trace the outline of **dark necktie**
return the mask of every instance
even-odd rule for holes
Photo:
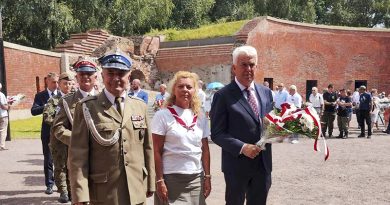
[[[54,92],[51,92],[51,97],[52,97],[56,94]]]
[[[117,109],[117,111],[121,114],[119,115],[123,116],[123,112],[121,106],[122,100],[123,102],[123,97],[117,97],[115,98],[115,102]]]
[[[259,118],[259,112],[257,107],[255,98],[254,97],[250,91],[250,88],[246,88],[245,90],[247,93],[247,98],[248,102],[251,107],[257,118]]]

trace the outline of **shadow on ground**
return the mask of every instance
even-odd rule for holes
[[[21,160],[16,162],[20,162],[25,163],[30,163],[32,165],[36,165],[43,166],[43,159],[31,159],[27,160]]]
[[[19,197],[17,198],[12,198],[4,199],[0,200],[0,204],[3,205],[55,205],[60,204],[57,200],[56,198],[46,197]],[[69,202],[68,204],[70,204]]]
[[[11,174],[30,174],[28,175],[33,174],[42,174],[43,173],[43,169],[42,171],[40,170],[37,170],[33,171],[18,171],[8,172]]]

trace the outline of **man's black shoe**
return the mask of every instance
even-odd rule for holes
[[[53,194],[53,189],[51,187],[47,187],[47,190],[46,188],[45,193],[49,195],[52,194]]]
[[[65,203],[69,202],[69,198],[67,193],[61,193],[61,194],[58,200],[60,203]]]
[[[328,138],[333,138],[333,135],[331,134],[329,134]]]
[[[358,134],[358,138],[364,138],[366,136],[364,134],[360,134],[359,136]]]

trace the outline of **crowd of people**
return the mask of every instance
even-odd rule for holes
[[[297,91],[297,87],[295,85],[291,85],[288,89],[284,88],[284,84],[281,82],[273,92],[275,108],[281,110],[281,104],[286,102],[294,105],[298,108],[308,107],[309,106],[313,108],[320,117],[322,125],[322,135],[327,138],[331,138],[335,137],[344,139],[348,138],[350,124],[353,114],[355,114],[360,131],[359,138],[366,137],[370,139],[373,133],[374,125],[379,131],[379,126],[380,120],[384,125],[386,129],[381,131],[389,134],[390,127],[388,129],[390,113],[390,95],[386,97],[384,92],[378,95],[378,90],[374,88],[368,93],[366,86],[360,86],[354,93],[344,88],[335,91],[333,84],[329,84],[327,88],[322,91],[324,92],[320,94],[317,87],[312,87],[311,93],[307,102],[304,103],[301,96]],[[339,131],[338,137],[333,135],[335,120],[337,120],[337,124]],[[290,143],[297,143],[296,137]],[[265,86],[269,85],[268,82],[264,82]]]
[[[119,52],[106,54],[98,59],[102,72],[104,90],[97,90],[97,65],[90,61],[81,59],[72,66],[76,74],[75,79],[67,73],[49,73],[46,78],[47,89],[36,94],[31,111],[33,115],[43,114],[41,136],[44,158],[45,194],[53,194],[54,184],[60,195],[58,201],[62,203],[71,202],[76,205],[89,204],[123,205],[132,204],[144,204],[147,197],[154,195],[154,205],[179,204],[204,205],[212,190],[211,181],[209,138],[222,148],[222,170],[226,184],[225,199],[227,205],[251,205],[266,204],[268,193],[271,186],[272,158],[272,145],[267,143],[265,151],[256,145],[263,132],[265,115],[274,109],[280,110],[283,103],[287,102],[299,108],[306,106],[312,106],[321,117],[323,135],[329,138],[333,138],[333,126],[336,116],[339,129],[338,138],[348,138],[349,129],[352,113],[356,113],[361,131],[360,137],[366,137],[364,121],[367,125],[367,137],[371,138],[373,125],[377,122],[381,99],[374,88],[371,93],[366,93],[366,87],[361,86],[355,94],[342,88],[336,92],[332,84],[321,94],[314,86],[308,102],[304,103],[296,85],[291,85],[286,89],[283,83],[279,83],[275,91],[271,90],[267,81],[262,86],[254,82],[255,73],[258,68],[258,55],[256,49],[250,46],[241,46],[234,49],[233,54],[232,71],[235,77],[233,81],[224,87],[211,90],[211,98],[202,89],[204,84],[195,73],[184,71],[177,72],[167,85],[159,84],[159,92],[154,100],[153,107],[156,112],[150,121],[148,117],[148,93],[141,89],[140,79],[131,79],[132,60],[127,56]],[[0,94],[0,111],[8,109]],[[298,135],[292,134],[291,143],[298,143]],[[388,124],[389,113],[384,117]],[[0,126],[7,122],[0,121]],[[390,134],[390,127],[385,131]]]

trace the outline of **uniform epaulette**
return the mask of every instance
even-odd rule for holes
[[[144,102],[143,99],[142,99],[138,97],[133,96],[129,96],[130,98],[142,101],[143,102]]]
[[[90,100],[94,100],[97,99],[97,96],[88,96],[80,100],[80,103],[83,103]]]

